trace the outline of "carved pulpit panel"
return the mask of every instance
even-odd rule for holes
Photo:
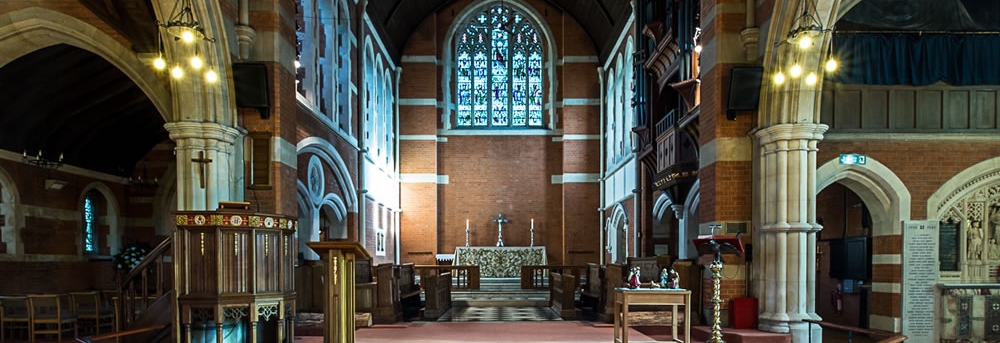
[[[215,211],[186,211],[176,213],[176,228],[174,240],[175,285],[180,313],[178,326],[188,342],[196,342],[212,335],[220,338],[225,331],[229,336],[234,329],[250,341],[257,341],[258,327],[271,325],[273,329],[266,330],[268,337],[259,337],[265,341],[285,341],[286,333],[291,337],[294,325],[294,237],[297,221],[282,216],[253,213],[240,203],[227,203],[225,208]],[[205,327],[214,327],[216,332],[207,335],[198,331]],[[272,331],[277,337],[270,337]]]

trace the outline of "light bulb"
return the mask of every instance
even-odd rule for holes
[[[294,68],[297,69],[301,67],[301,65],[300,61],[296,59],[294,62]]]
[[[176,79],[180,79],[182,78],[184,73],[180,66],[176,66],[171,69],[171,76],[175,78]]]
[[[195,55],[190,60],[190,64],[192,68],[196,70],[200,69],[203,65],[203,61],[202,60],[199,56]]]
[[[699,44],[694,47],[694,52],[699,53],[703,52],[702,51],[702,46]]]
[[[801,66],[797,63],[790,68],[790,76],[794,78],[796,78],[800,76],[802,72],[802,70]]]
[[[780,70],[774,75],[773,79],[774,83],[779,85],[784,83],[785,80],[785,76]]]
[[[805,49],[809,48],[812,44],[813,43],[811,38],[806,34],[803,34],[799,39],[798,46],[799,44],[800,49]]]
[[[811,86],[816,84],[818,79],[816,74],[814,72],[810,72],[807,76],[806,79],[806,83]]]
[[[209,69],[205,74],[206,81],[210,83],[214,83],[218,81],[218,77],[217,73],[213,70]]]
[[[183,42],[188,43],[192,43],[194,40],[194,34],[189,30],[184,30],[181,34],[181,38]]]
[[[827,71],[831,72],[836,70],[838,66],[838,63],[832,58],[830,58],[827,62],[825,66],[826,71]]]
[[[158,70],[162,70],[166,68],[166,63],[162,56],[158,56],[153,62],[153,64],[154,68]]]

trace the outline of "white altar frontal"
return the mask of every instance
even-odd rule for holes
[[[480,267],[480,277],[520,277],[520,270],[522,265],[547,265],[547,260],[545,247],[507,247],[475,246],[471,247],[456,247],[453,265],[476,265]]]

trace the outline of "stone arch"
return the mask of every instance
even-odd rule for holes
[[[543,104],[543,108],[548,107],[549,122],[544,126],[554,129],[556,122],[556,106],[552,105],[556,99],[558,81],[556,75],[557,47],[555,41],[555,35],[542,16],[524,0],[494,0],[468,6],[458,13],[447,30],[442,41],[440,65],[442,69],[440,81],[443,104],[452,104],[454,100],[452,95],[454,68],[454,45],[455,33],[474,15],[485,8],[500,4],[511,7],[525,15],[526,19],[532,22],[539,33],[544,37],[545,45],[543,69],[545,69],[545,80],[549,85],[545,98],[548,102]],[[442,116],[443,128],[447,130],[452,128],[451,120],[453,116],[450,110],[445,110]]]
[[[19,208],[20,204],[20,197],[19,192],[13,179],[7,171],[0,167],[0,215],[4,218],[3,223],[0,227],[0,242],[6,243],[6,254],[17,256],[23,254],[23,243],[20,238],[20,227],[23,222],[23,216],[20,212]]]
[[[683,244],[679,244],[678,257],[682,259],[693,259],[698,258],[698,251],[691,239],[698,237],[700,232],[698,207],[700,202],[700,179],[695,181],[684,200],[684,206],[682,211],[685,220],[683,226],[677,231],[684,233],[679,235],[678,239],[682,240]]]
[[[829,160],[816,170],[816,194],[837,181],[858,195],[868,208],[872,218],[872,237],[902,235],[902,222],[910,220],[911,195],[905,185],[892,170],[869,156],[865,165],[848,165],[840,164],[838,159]],[[901,323],[901,318],[869,314],[869,327],[898,333]],[[899,266],[902,259],[901,254],[874,254],[872,264],[886,266],[901,273]],[[899,282],[872,282],[872,292],[898,294],[902,288]],[[901,274],[896,274],[898,280],[902,278]]]
[[[37,7],[32,7],[0,15],[0,23],[4,23],[0,28],[0,50],[5,51],[0,57],[0,67],[31,52],[57,44],[68,44],[91,52],[103,58],[116,67],[143,91],[166,121],[170,121],[169,117],[172,112],[171,96],[168,87],[154,71],[140,60],[134,52],[98,29],[78,19],[59,12]]]
[[[121,239],[123,234],[120,221],[120,214],[121,212],[119,203],[114,193],[104,182],[94,181],[83,188],[78,197],[76,204],[79,206],[83,203],[85,198],[90,191],[96,191],[103,196],[107,204],[107,213],[105,217],[104,224],[108,225],[109,230],[107,241],[111,256],[117,253],[121,250]],[[82,230],[78,230],[77,240],[81,242],[81,236]],[[82,255],[82,245],[78,253]]]
[[[1000,182],[1000,157],[995,157],[978,163],[967,168],[958,173],[944,183],[928,198],[927,211],[927,219],[932,220],[941,218],[947,210],[960,200],[968,196],[980,188],[990,184],[994,184]]]
[[[358,207],[357,192],[349,170],[340,155],[328,141],[318,137],[309,137],[302,140],[297,144],[296,151],[297,155],[301,155],[305,153],[312,153],[331,169],[336,182],[340,187],[341,194],[344,198],[345,207],[351,212],[356,212]]]
[[[606,249],[611,257],[610,263],[624,263],[628,255],[628,216],[622,203],[617,203],[613,209],[611,215],[607,218],[606,233],[607,240],[606,245]]]

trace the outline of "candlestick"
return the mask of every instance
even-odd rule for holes
[[[534,220],[535,219],[531,218],[530,235],[530,246],[534,247],[534,233],[535,229],[534,228]]]
[[[465,246],[470,246],[470,232],[469,219],[467,219],[466,222],[466,237]]]

